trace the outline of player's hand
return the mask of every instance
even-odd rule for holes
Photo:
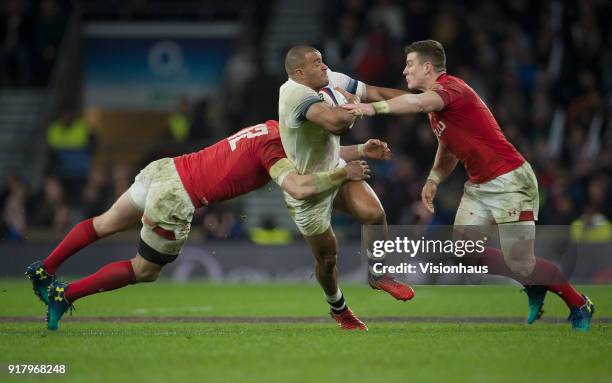
[[[387,143],[383,141],[376,139],[369,139],[364,145],[364,154],[366,158],[380,160],[389,160],[392,156],[391,150],[389,148]]]
[[[433,214],[435,213],[434,208],[433,201],[437,191],[437,185],[432,179],[428,179],[423,187],[421,194],[421,201],[425,207],[429,212]]]
[[[353,115],[357,117],[368,116],[373,116],[375,113],[374,109],[372,105],[367,103],[359,103],[355,104],[349,103],[341,105],[341,107],[349,111]]]
[[[347,172],[347,180],[354,181],[359,181],[370,178],[370,169],[368,165],[365,161],[351,161],[344,167]]]
[[[355,104],[360,102],[360,100],[359,96],[351,94],[351,93],[340,87],[335,87],[334,89],[345,97],[348,103],[350,103]]]

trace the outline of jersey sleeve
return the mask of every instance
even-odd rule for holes
[[[297,122],[302,122],[306,121],[306,113],[313,104],[323,101],[317,92],[305,86],[299,84],[295,84],[289,93],[288,96],[290,100],[291,120]],[[299,127],[299,124],[292,124],[291,127]]]
[[[442,99],[444,103],[444,109],[455,105],[460,102],[463,98],[463,90],[459,86],[455,84],[444,83],[440,84],[442,89],[433,89]]]
[[[265,169],[269,173],[270,169],[275,163],[284,158],[287,158],[281,142],[279,138],[278,140],[270,140],[263,145],[260,149],[258,154],[260,163]]]
[[[333,88],[334,87],[339,87],[343,89],[352,94],[362,97],[362,94],[365,93],[365,84],[362,82],[354,79],[347,75],[343,73],[338,72],[334,72],[328,69],[328,77]]]

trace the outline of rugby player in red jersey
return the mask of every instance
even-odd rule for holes
[[[345,147],[343,153],[348,165],[331,171],[300,175],[286,157],[281,142],[276,121],[269,121],[244,129],[200,151],[173,158],[166,158],[151,162],[136,176],[133,184],[113,205],[108,211],[99,216],[85,220],[75,226],[46,259],[32,263],[25,272],[32,282],[35,294],[48,305],[47,327],[56,331],[62,316],[75,300],[89,295],[120,288],[130,284],[155,281],[164,265],[175,260],[187,238],[195,209],[219,201],[227,200],[254,190],[266,184],[272,179],[294,198],[303,199],[337,187],[347,180],[359,181],[369,177],[369,168],[365,162],[358,160],[360,151],[366,158],[389,159],[390,152],[385,142],[369,139],[361,148]],[[143,224],[138,252],[134,259],[106,264],[94,274],[68,284],[55,279],[56,272],[60,265],[76,252],[99,239],[133,227],[142,220]]]
[[[569,320],[575,330],[588,331],[594,307],[587,297],[577,292],[558,268],[552,262],[534,256],[535,223],[538,213],[538,189],[537,180],[530,165],[505,137],[491,112],[475,91],[459,78],[446,73],[446,59],[443,47],[439,42],[432,40],[412,42],[406,49],[406,66],[403,72],[409,89],[422,91],[418,94],[406,94],[384,101],[367,104],[348,104],[343,106],[355,115],[428,113],[431,127],[438,139],[438,147],[433,166],[422,190],[422,202],[430,212],[434,212],[433,200],[439,184],[452,172],[459,161],[463,163],[469,176],[455,219],[455,225],[497,225],[502,251],[488,248],[478,261],[480,265],[487,265],[490,273],[504,275],[515,279],[523,284],[529,299],[529,325],[541,317],[546,292],[551,291],[563,299],[570,310]]]

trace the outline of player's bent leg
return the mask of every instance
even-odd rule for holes
[[[319,283],[323,289],[327,297],[333,297],[338,292],[337,275],[336,263],[337,259],[337,241],[333,231],[330,227],[321,234],[310,236],[303,236],[310,247],[315,259],[315,275]]]
[[[101,215],[93,218],[93,224],[96,234],[100,239],[118,232],[120,232],[135,226],[139,223],[144,212],[134,203],[129,190],[120,196],[110,209]]]
[[[371,187],[364,181],[350,181],[343,184],[334,200],[334,208],[342,211],[352,216],[364,225],[387,225],[386,218],[382,204]]]
[[[373,264],[376,263],[384,262],[384,257],[375,258],[371,256],[374,241],[387,239],[388,234],[386,216],[382,204],[371,187],[364,181],[352,181],[344,184],[340,189],[334,201],[335,208],[352,216],[360,222],[364,227],[362,233],[364,243],[368,253],[369,274],[368,279],[370,285],[373,289],[382,290],[388,293],[396,299],[404,301],[414,298],[414,290],[409,286],[399,282],[389,275],[379,275],[373,272]]]
[[[157,279],[164,264],[177,256],[158,254],[151,256],[153,251],[149,251],[146,259],[138,253],[132,260],[116,262],[105,265],[98,272],[69,284],[59,281],[55,281],[50,285],[48,290],[49,304],[47,314],[47,327],[51,330],[57,330],[62,317],[68,310],[72,310],[75,301],[86,296],[117,289],[140,282],[153,282]],[[141,250],[147,246],[141,244]]]
[[[529,313],[528,320],[530,324],[541,317],[543,313],[543,308],[546,291],[551,291],[563,299],[570,311],[568,319],[571,323],[573,329],[580,331],[588,331],[594,310],[594,305],[587,297],[577,291],[568,281],[565,275],[554,263],[542,258],[535,257],[533,247],[535,236],[535,221],[524,221],[511,224],[499,224],[500,238],[506,264],[514,270],[512,271],[520,275],[516,279],[525,285],[525,291],[528,296]]]
[[[152,282],[158,279],[160,273],[163,266],[157,263],[152,262],[144,258],[138,253],[131,261],[132,269],[133,269],[136,282]]]
[[[537,320],[541,318],[544,313],[543,307],[547,291],[546,287],[536,281],[530,281],[526,279],[533,273],[536,264],[536,260],[534,252],[535,228],[535,221],[522,221],[524,222],[506,223],[499,224],[499,229],[500,241],[505,262],[509,269],[517,275],[516,279],[519,279],[524,286],[524,291],[528,297],[528,312],[527,323],[532,324]]]
[[[498,224],[500,242],[505,261],[511,271],[521,277],[525,278],[532,274],[536,262],[534,252],[535,230],[535,221],[520,221],[518,222]]]
[[[337,243],[335,235],[331,227],[320,234],[311,236],[304,236],[312,251],[315,258],[315,274],[318,281],[324,291],[326,300],[330,306],[330,314],[336,321],[342,329],[353,330],[367,330],[367,326],[355,316],[346,303],[342,292],[338,286],[337,279],[337,270],[336,266],[337,258]]]
[[[54,280],[57,268],[70,257],[83,248],[99,239],[134,226],[139,222],[142,212],[134,204],[129,196],[129,191],[123,194],[107,212],[95,218],[85,220],[75,226],[49,256],[45,260],[35,262],[28,266],[25,273],[32,283],[35,294],[43,303],[49,304],[47,289]]]
[[[114,290],[128,285],[136,283],[135,274],[130,261],[121,261],[108,264],[104,266],[95,273],[71,283],[67,283],[55,280],[49,287],[48,294],[49,302],[47,314],[47,326],[49,330],[57,330],[59,327],[59,322],[66,311],[73,308],[72,304],[77,300],[86,296],[103,292]]]
[[[99,238],[95,231],[93,224],[93,219],[90,218],[81,222],[72,228],[70,231],[48,257],[43,260],[35,262],[28,266],[25,273],[30,280],[35,294],[43,303],[47,304],[49,303],[47,290],[51,283],[55,281],[55,274],[60,265],[66,260],[80,250],[98,240]]]
[[[380,201],[371,187],[364,181],[351,181],[343,184],[334,200],[334,208],[352,216],[364,225],[362,230],[363,242],[368,253],[368,258],[370,269],[370,276],[375,275],[372,268],[372,262],[382,262],[385,256],[374,259],[371,255],[374,241],[387,239],[388,231],[385,212]]]

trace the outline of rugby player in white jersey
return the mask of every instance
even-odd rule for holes
[[[289,50],[285,59],[285,68],[289,79],[281,86],[279,96],[279,120],[281,140],[287,156],[300,174],[333,169],[342,165],[341,159],[359,159],[363,146],[344,147],[341,155],[340,136],[350,128],[355,120],[355,116],[340,107],[326,103],[318,92],[325,87],[331,89],[338,87],[365,100],[374,101],[395,97],[405,92],[396,90],[369,86],[340,73],[333,73],[324,63],[320,52],[310,46],[296,46]],[[386,237],[386,219],[384,209],[371,187],[366,182],[346,182],[340,187],[315,197],[298,201],[285,192],[285,200],[291,216],[313,252],[315,259],[315,274],[331,307],[331,315],[343,329],[367,330],[367,326],[355,316],[345,303],[344,297],[338,286],[336,266],[337,254],[337,241],[330,225],[332,206],[351,215],[369,228],[369,232],[363,235],[368,248],[374,239]],[[410,300],[414,295],[413,290],[387,275],[376,276],[370,273],[369,282],[372,288],[383,290],[400,300]]]

